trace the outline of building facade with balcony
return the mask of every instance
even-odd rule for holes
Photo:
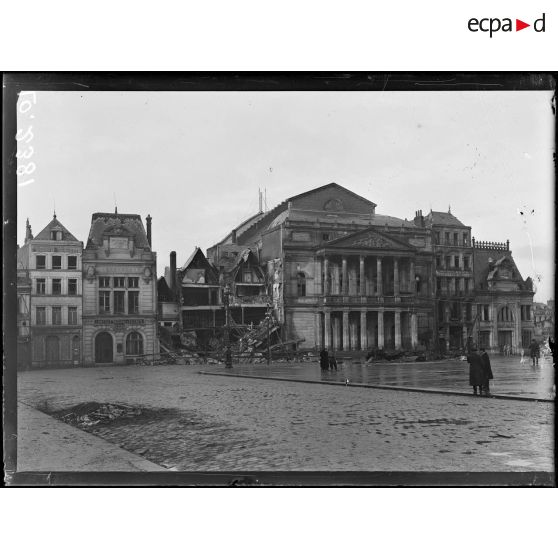
[[[373,349],[412,349],[426,342],[434,327],[432,308],[434,291],[431,234],[423,219],[409,221],[376,213],[376,204],[357,195],[337,184],[332,183],[288,199],[270,211],[258,214],[234,230],[222,242],[208,250],[208,257],[215,253],[241,252],[237,248],[250,249],[254,263],[266,270],[267,293],[277,319],[282,325],[282,334],[285,341],[291,340],[301,348],[327,347],[337,351],[363,351]]]
[[[510,251],[509,242],[480,242],[473,239],[473,255],[474,261],[476,317],[473,337],[479,346],[502,352],[506,344],[514,353],[523,348],[528,348],[534,333],[533,306],[533,284],[530,278],[523,280]]]
[[[471,227],[465,225],[451,213],[451,209],[446,212],[431,211],[425,218],[426,225],[432,232],[433,259],[435,274],[435,287],[436,305],[435,318],[439,349],[444,351],[465,349],[472,334],[475,315],[474,308],[474,296],[473,249],[471,239]]]
[[[17,283],[16,287],[18,300],[17,311],[17,366],[18,370],[27,370],[31,368],[32,355],[31,336],[31,286],[30,273],[29,269],[24,269],[22,264],[18,262],[17,277]]]
[[[18,322],[21,335],[28,330],[31,348],[30,363],[33,368],[79,366],[82,362],[82,257],[83,243],[75,238],[57,219],[55,214],[52,220],[35,238],[31,232],[31,227],[27,221],[25,243],[18,251],[18,298],[20,299],[22,315]],[[23,326],[26,301],[30,328]]]
[[[83,252],[83,349],[85,365],[106,364],[123,364],[141,359],[150,360],[157,358],[159,351],[157,332],[156,254],[151,250],[151,216],[146,217],[147,233],[139,214],[118,214],[115,208],[115,213],[93,213],[86,247]]]

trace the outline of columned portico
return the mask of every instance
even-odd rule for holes
[[[343,256],[342,261],[342,285],[341,294],[346,295],[348,294],[348,283],[349,283],[348,279],[347,262],[347,258]]]
[[[324,259],[324,295],[329,295],[331,291],[330,281],[329,260],[327,256],[325,256]]]
[[[396,256],[394,259],[393,257],[393,268],[394,290],[394,296],[398,297],[400,294],[399,268],[399,260]]]
[[[412,349],[416,349],[418,342],[418,335],[417,320],[417,316],[415,312],[411,313],[411,339]]]
[[[329,310],[325,310],[324,315],[324,344],[325,348],[329,350],[331,347],[331,340],[330,336],[331,332],[331,315]]]

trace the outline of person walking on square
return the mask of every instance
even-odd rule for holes
[[[467,361],[469,362],[469,383],[473,388],[473,394],[477,395],[481,392],[484,381],[484,375],[483,362],[477,351],[477,348],[473,346],[467,357]]]
[[[530,345],[530,356],[532,360],[532,365],[534,366],[538,365],[538,361],[540,356],[540,350],[538,342],[533,338]]]
[[[490,396],[490,388],[489,383],[492,378],[493,380],[493,374],[490,361],[489,356],[485,349],[486,348],[480,348],[480,356],[482,361],[484,377],[484,382],[481,388],[481,395],[483,392],[485,396]]]
[[[338,370],[336,358],[334,353],[332,353],[329,357],[329,369],[337,371]]]
[[[321,371],[323,372],[328,371],[329,367],[329,358],[327,349],[324,347],[320,353],[320,363]]]

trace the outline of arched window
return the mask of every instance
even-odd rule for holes
[[[300,297],[305,297],[306,295],[306,277],[304,273],[303,272],[299,272],[298,274],[297,272],[297,296]]]
[[[131,355],[139,355],[143,354],[143,339],[141,334],[137,331],[133,331],[127,335],[126,340],[126,354]]]
[[[514,320],[512,311],[511,310],[508,306],[504,306],[499,310],[498,315],[498,321],[507,322],[511,322]]]

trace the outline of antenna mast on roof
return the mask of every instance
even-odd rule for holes
[[[55,199],[53,196],[53,217],[55,220],[57,216],[56,216]]]
[[[264,205],[266,213],[268,211],[267,200],[267,190],[265,187],[264,192]]]
[[[115,216],[117,213],[117,204],[115,192],[113,192],[114,203],[115,207]]]

